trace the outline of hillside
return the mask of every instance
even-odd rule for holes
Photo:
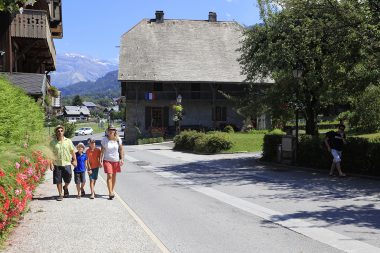
[[[82,97],[87,97],[96,99],[101,98],[112,98],[119,97],[121,92],[120,85],[117,79],[117,71],[113,71],[108,73],[104,76],[98,79],[94,82],[89,81],[85,82],[79,82],[60,89],[63,97],[78,95]]]

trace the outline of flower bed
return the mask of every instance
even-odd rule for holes
[[[4,168],[0,168],[0,237],[2,238],[5,232],[14,222],[18,220],[21,214],[26,210],[27,204],[32,198],[32,192],[43,179],[48,166],[48,160],[44,159],[42,152],[34,151],[30,160],[28,157],[20,157],[20,160],[14,164],[10,164]]]

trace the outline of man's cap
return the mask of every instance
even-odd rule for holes
[[[109,125],[108,130],[117,130],[115,126],[113,125]]]
[[[64,126],[62,125],[57,125],[55,128],[54,132],[55,132],[60,128],[64,130],[65,130]]]
[[[87,143],[90,144],[90,143],[94,143],[97,141],[93,138],[88,138]]]
[[[81,143],[78,143],[76,147],[79,148],[81,145],[84,149],[85,147],[84,143],[80,142]]]

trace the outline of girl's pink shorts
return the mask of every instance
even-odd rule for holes
[[[104,160],[103,162],[104,172],[108,174],[113,174],[121,172],[120,163],[118,162],[113,162]]]

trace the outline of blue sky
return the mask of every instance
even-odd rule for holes
[[[127,31],[144,18],[155,18],[155,10],[164,10],[166,19],[207,19],[209,10],[217,12],[218,20],[234,20],[244,25],[251,25],[259,22],[259,13],[256,0],[63,0],[63,39],[56,39],[55,43],[58,54],[67,53],[79,53],[101,59],[116,61],[118,58],[119,49],[115,46],[119,45],[120,36]]]

